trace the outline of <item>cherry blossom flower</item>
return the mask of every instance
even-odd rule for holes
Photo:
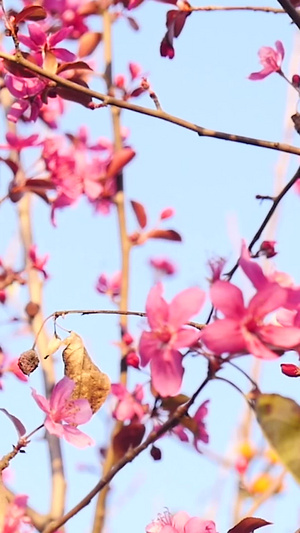
[[[252,80],[260,80],[275,72],[280,73],[278,74],[283,75],[281,68],[282,60],[283,62],[285,51],[282,42],[278,40],[275,43],[275,49],[268,47],[264,47],[260,48],[258,53],[260,62],[264,68],[259,72],[257,72],[250,74],[249,79]]]
[[[183,327],[189,320],[192,316],[199,312],[204,302],[205,294],[202,290],[196,287],[184,290],[172,299],[170,305],[162,298],[163,288],[162,283],[159,283],[150,290],[146,304],[146,312],[148,321],[151,331],[143,331],[139,345],[139,350],[142,366],[146,366],[150,361],[153,386],[162,397],[176,395],[180,388],[183,374],[182,359],[182,355],[178,348],[189,347],[196,343],[201,333],[195,329]]]
[[[38,146],[42,144],[38,139],[39,138],[38,134],[34,134],[28,137],[23,137],[12,132],[8,132],[6,135],[7,144],[5,145],[0,145],[0,149],[11,150],[15,150],[19,152],[21,152],[22,149],[30,147],[34,147]]]
[[[65,27],[49,36],[44,32],[39,24],[33,23],[28,24],[29,37],[20,33],[18,35],[19,41],[30,49],[33,53],[31,54],[39,65],[41,66],[46,53],[50,52],[58,59],[64,62],[71,62],[76,59],[76,55],[64,48],[57,48],[55,47],[58,43],[71,35],[73,30],[73,27]]]
[[[114,301],[116,297],[120,295],[121,287],[122,274],[119,270],[109,278],[105,273],[102,273],[97,280],[96,289],[99,293],[108,295]]]
[[[181,511],[173,515],[166,511],[166,512],[158,516],[158,518],[146,526],[146,533],[216,533],[215,523],[210,520],[203,520],[198,517],[191,517],[188,513]]]
[[[113,415],[118,421],[132,420],[134,419],[140,421],[142,420],[148,410],[148,405],[142,405],[144,394],[142,385],[136,385],[136,386],[132,394],[121,384],[111,384],[111,390],[112,394],[118,398],[119,402],[114,410]]]
[[[300,328],[294,327],[286,327],[270,324],[264,324],[263,319],[269,314],[279,308],[285,306],[288,298],[287,290],[274,283],[269,284],[258,291],[250,301],[248,308],[244,304],[242,292],[239,288],[228,282],[218,280],[211,286],[211,297],[214,307],[222,312],[225,318],[217,320],[205,328],[202,334],[201,339],[214,354],[219,355],[226,352],[231,354],[244,353],[249,353],[261,359],[272,359],[278,356],[273,350],[280,349],[290,349],[296,347],[300,341]]]
[[[169,259],[165,258],[151,258],[149,262],[151,266],[155,269],[158,275],[163,275],[170,276],[175,274],[176,272],[176,268],[175,264],[170,261]]]
[[[54,387],[49,400],[37,393],[35,389],[32,389],[32,395],[38,405],[47,415],[44,424],[45,428],[51,433],[59,437],[63,437],[71,444],[80,448],[88,446],[94,445],[94,440],[78,429],[78,425],[88,422],[92,416],[92,410],[89,402],[85,399],[72,400],[72,393],[75,387],[75,382],[67,377],[63,377]]]
[[[14,499],[9,506],[5,516],[3,526],[2,533],[20,533],[25,532],[24,526],[27,524],[28,526],[31,522],[30,520],[25,514],[28,500],[28,496],[23,494],[19,494],[14,497]],[[30,526],[30,531],[33,531],[33,530]],[[29,531],[27,527],[25,531]]]
[[[44,255],[39,257],[37,254],[37,245],[32,244],[34,245],[31,245],[28,254],[29,258],[31,261],[31,267],[36,270],[40,271],[43,275],[46,280],[49,277],[47,273],[44,268],[49,259],[49,254]]]

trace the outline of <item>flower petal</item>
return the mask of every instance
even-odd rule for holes
[[[257,330],[259,336],[262,340],[264,342],[280,348],[290,349],[300,344],[300,328],[289,326],[284,327],[269,324],[271,325],[260,326]]]
[[[151,360],[151,375],[153,386],[162,397],[173,396],[179,392],[181,385],[184,370],[182,366],[182,355],[177,350],[169,350],[160,357],[156,357]]]
[[[191,346],[197,342],[200,337],[201,333],[200,331],[195,329],[189,328],[181,328],[176,334],[174,343],[173,341],[172,344],[172,348],[177,349]]]
[[[44,412],[48,414],[50,411],[50,407],[49,402],[46,398],[41,395],[38,394],[35,389],[32,388],[32,395],[38,405]]]
[[[210,291],[211,295],[211,299],[214,306],[223,313],[226,318],[239,320],[240,321],[245,314],[245,310],[242,293],[240,289],[234,285],[226,281],[217,280],[212,286]]]
[[[214,323],[207,326],[201,335],[201,339],[205,344],[214,354],[219,355],[226,352],[233,353],[245,352],[245,340],[240,326],[238,322],[230,319],[224,319],[222,320],[216,320]]]
[[[63,428],[63,435],[66,440],[71,444],[79,448],[84,448],[88,446],[92,446],[95,445],[95,440],[90,437],[89,436],[78,429],[74,427],[69,425],[62,426]]]
[[[177,329],[183,325],[190,320],[190,318],[199,312],[204,302],[205,298],[205,294],[202,290],[196,287],[184,290],[174,297],[169,306],[169,324],[175,328],[173,329]]]
[[[146,306],[146,311],[149,324],[151,329],[155,329],[160,328],[160,326],[168,321],[169,310],[169,306],[166,301],[162,298],[163,288],[162,284],[158,282],[158,284],[151,288],[147,299]]]

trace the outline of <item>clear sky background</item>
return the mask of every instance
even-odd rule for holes
[[[122,124],[130,129],[129,142],[138,155],[125,169],[126,196],[145,204],[150,223],[155,224],[162,209],[172,206],[177,214],[164,226],[179,230],[183,237],[183,244],[151,241],[133,251],[131,258],[130,309],[143,311],[147,294],[154,281],[148,262],[150,257],[166,255],[178,264],[178,274],[165,282],[165,292],[168,299],[186,287],[197,285],[208,290],[206,261],[216,254],[227,258],[231,267],[238,257],[241,236],[249,242],[269,208],[269,203],[260,204],[255,198],[256,194],[273,194],[275,169],[280,157],[277,152],[198,136],[175,126],[129,112],[122,112]],[[260,82],[248,81],[247,76],[260,68],[256,51],[262,46],[273,46],[276,40],[282,40],[286,51],[285,72],[292,54],[299,55],[299,43],[294,46],[294,27],[287,16],[246,12],[192,13],[175,45],[176,55],[172,61],[159,56],[159,45],[165,31],[166,5],[149,1],[133,12],[141,27],[140,32],[132,32],[125,20],[118,21],[114,28],[114,73],[126,73],[129,60],[140,63],[147,74],[164,110],[208,128],[275,141],[283,140],[288,85],[275,74]],[[112,482],[106,531],[140,533],[151,520],[166,507],[172,512],[184,509],[191,514],[214,519],[220,533],[232,526],[236,481],[235,471],[224,471],[220,478],[220,466],[177,440],[166,437],[160,441],[164,459],[155,463],[147,451],[120,472]],[[90,308],[114,308],[110,302],[95,291],[96,278],[103,272],[110,274],[119,269],[120,261],[116,215],[113,209],[109,216],[95,215],[91,206],[83,198],[76,207],[58,211],[56,229],[51,224],[48,206],[34,198],[34,233],[39,252],[50,254],[48,270],[51,277],[45,286],[45,315],[59,309]],[[207,425],[210,436],[209,450],[232,457],[236,423],[244,412],[244,401],[224,383],[213,383],[204,390],[195,407],[208,398],[210,403]],[[115,382],[118,378],[118,321],[114,316],[70,317],[60,323],[82,336],[94,360]],[[48,501],[48,460],[41,431],[24,453],[13,461],[13,490],[30,494],[30,505],[46,512]],[[300,284],[299,197],[292,190],[282,203],[276,237],[278,244],[277,269],[286,271]],[[83,497],[96,483],[99,477],[99,457],[97,448],[80,451],[63,442],[68,486],[68,509]],[[41,423],[44,417],[31,397],[30,385],[42,392],[41,375],[38,371],[31,376],[29,385],[19,384],[12,375],[6,378],[0,404],[21,419],[29,431]],[[256,515],[274,522],[271,530],[275,533],[291,533],[299,527],[299,489],[288,475],[285,492],[258,511]],[[111,134],[109,110],[102,109],[92,112],[74,104],[67,104],[68,112],[61,122],[63,131],[76,133],[83,124],[87,125],[92,140]],[[18,230],[14,204],[3,203],[0,210],[1,238],[1,256],[6,260],[22,264],[17,238]],[[263,391],[279,392],[299,400],[298,381],[281,376],[279,361],[263,365]],[[84,429],[102,446],[106,444],[112,427],[110,416],[112,403],[109,399],[105,406]],[[31,347],[32,339],[19,328],[2,326],[1,345],[13,357]],[[191,394],[205,376],[205,366],[200,357],[187,360],[183,392]],[[1,308],[1,322],[19,312],[26,301],[26,287],[11,293],[7,308]],[[94,508],[94,502],[68,524],[67,532],[89,532]],[[0,454],[7,453],[16,439],[15,430],[4,415],[1,419]],[[287,170],[282,177],[289,180],[299,165],[297,156],[287,156]],[[144,325],[142,319],[130,318],[131,332],[139,338]],[[129,387],[148,378],[134,369],[129,377]],[[251,287],[239,273],[234,279],[251,297]],[[0,186],[4,195],[9,177],[2,165]],[[247,392],[249,385],[237,374],[227,373]],[[58,380],[64,373],[59,353],[55,355]],[[94,467],[94,473],[77,471],[79,463]],[[102,71],[102,46],[97,51],[97,70]],[[22,134],[36,132],[36,126],[21,126]],[[146,95],[135,102],[151,107],[152,103]],[[128,206],[128,225],[134,231],[135,221]],[[290,105],[297,109],[297,93],[290,97]],[[285,355],[283,361],[296,362],[296,355]],[[200,322],[207,317],[207,311],[197,317]],[[41,136],[50,134],[39,125]],[[100,81],[90,84],[104,90]],[[275,0],[263,5],[278,7]],[[299,145],[299,137],[295,133],[293,143]],[[249,368],[249,356],[243,365]],[[250,5],[262,5],[256,0]]]

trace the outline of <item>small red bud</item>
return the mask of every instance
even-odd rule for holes
[[[133,338],[130,334],[131,333],[126,332],[123,336],[122,339],[125,344],[129,346],[130,345],[132,344],[134,339]]]
[[[172,208],[167,208],[163,210],[160,215],[160,219],[162,220],[170,218],[175,215],[175,210]]]
[[[300,375],[300,367],[297,366],[293,364],[281,364],[281,370],[284,375],[291,377],[299,377]]]
[[[278,254],[277,253],[275,250],[275,247],[276,241],[263,241],[260,246],[259,253],[259,255],[263,255],[267,257],[267,258],[271,258]]]
[[[140,364],[139,358],[135,351],[132,351],[127,354],[126,359],[127,366],[131,366],[138,369],[139,367],[139,362]]]
[[[292,77],[292,82],[293,86],[298,87],[300,86],[300,76],[298,74],[294,74]]]

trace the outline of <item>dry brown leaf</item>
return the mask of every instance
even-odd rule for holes
[[[88,400],[91,406],[93,413],[97,412],[105,401],[110,391],[111,386],[109,377],[98,368],[92,361],[86,349],[80,336],[73,332],[63,342],[67,345],[62,354],[65,367],[65,375],[74,381],[76,385],[72,395],[73,399],[78,399],[83,398]]]

